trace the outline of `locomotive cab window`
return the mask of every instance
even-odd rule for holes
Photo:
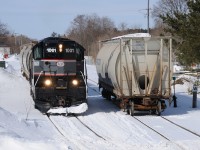
[[[76,49],[76,60],[79,61],[83,60],[84,58],[83,50],[81,50],[78,46]]]
[[[39,46],[33,48],[33,51],[34,59],[37,60],[42,58],[43,50],[42,52],[42,48],[39,44]]]

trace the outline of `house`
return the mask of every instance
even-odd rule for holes
[[[9,47],[5,45],[0,45],[0,59],[8,57],[9,54],[10,56],[10,47]]]

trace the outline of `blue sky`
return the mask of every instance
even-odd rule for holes
[[[60,34],[64,34],[70,26],[70,24],[76,16],[82,14],[89,15],[94,13],[101,17],[105,16],[111,19],[115,24],[117,28],[121,22],[126,23],[128,27],[138,27],[147,28],[147,19],[146,15],[147,3],[148,0],[1,0],[0,11],[0,22],[7,24],[10,30],[17,34],[23,34],[29,37],[34,38],[39,40],[46,37],[51,35],[52,31]],[[150,8],[151,8],[160,0],[150,0]],[[150,27],[153,27],[154,25],[153,19],[150,18]]]

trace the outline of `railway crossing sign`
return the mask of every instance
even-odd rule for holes
[[[174,75],[172,78],[175,82],[176,78]]]
[[[193,88],[194,89],[191,91],[196,92],[198,91],[198,86],[195,86],[194,84]]]

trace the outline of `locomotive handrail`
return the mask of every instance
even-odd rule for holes
[[[88,88],[86,76],[85,78],[83,74],[81,70],[80,72],[81,74],[84,80],[86,88],[86,97],[87,99],[88,92]]]
[[[43,70],[42,70],[39,75],[34,86],[36,86],[37,83],[40,77],[43,72]]]
[[[80,72],[83,78],[86,85],[87,85],[86,79],[83,74],[81,70]]]

